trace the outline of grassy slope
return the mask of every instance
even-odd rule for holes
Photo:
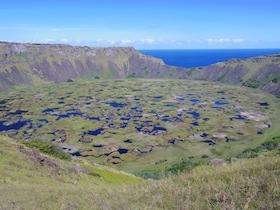
[[[7,209],[17,208],[36,209],[276,209],[280,207],[280,169],[279,167],[280,161],[279,157],[261,157],[249,160],[243,160],[221,167],[214,168],[207,166],[201,166],[194,169],[189,174],[183,173],[173,177],[162,179],[158,181],[150,180],[144,182],[132,183],[138,181],[135,177],[92,166],[92,175],[82,173],[78,174],[72,173],[67,173],[67,168],[74,164],[78,164],[75,160],[68,162],[56,160],[61,168],[60,175],[53,173],[50,168],[33,163],[28,155],[20,153],[17,148],[19,146],[14,141],[2,136],[0,138],[0,168],[0,208]],[[108,180],[104,174],[109,174],[112,180]],[[120,182],[111,183],[116,180]]]
[[[279,54],[273,54],[271,55],[255,57],[244,59],[231,60],[214,64],[203,68],[198,68],[194,69],[189,73],[192,78],[200,79],[203,78],[207,80],[221,81],[221,82],[253,88],[258,88],[264,91],[272,94],[279,97],[280,63]],[[237,76],[242,76],[241,69],[247,73],[238,80],[233,82],[232,77]],[[228,68],[235,72],[234,76],[230,71],[226,73],[221,77],[219,74]],[[210,72],[207,70],[215,68],[217,70]],[[216,74],[216,76],[212,77]]]
[[[30,209],[47,208],[53,207],[56,208],[55,200],[64,195],[68,197],[79,195],[83,190],[89,186],[92,188],[99,188],[108,184],[114,185],[123,184],[129,184],[140,181],[141,179],[131,175],[84,161],[78,161],[74,159],[70,161],[61,160],[41,154],[39,158],[33,153],[20,152],[20,147],[25,151],[30,151],[30,149],[18,143],[14,140],[0,135],[0,208],[23,207]],[[41,157],[45,157],[49,159],[51,163],[51,166],[45,164]],[[75,168],[82,169],[83,171],[74,171]]]

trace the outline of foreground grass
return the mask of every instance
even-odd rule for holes
[[[0,141],[1,145],[0,150],[0,209],[280,209],[280,157],[259,157],[254,159],[242,160],[223,166],[214,168],[209,166],[199,166],[188,173],[182,173],[176,176],[155,180],[139,181],[141,180],[127,174],[117,173],[118,182],[113,182],[116,171],[105,171],[105,168],[100,169],[94,166],[89,166],[83,163],[80,164],[88,167],[91,173],[68,173],[67,170],[71,164],[79,164],[73,160],[70,163],[66,161],[56,160],[58,165],[60,165],[60,173],[53,173],[51,168],[34,164],[26,154],[21,154],[16,147],[16,143],[10,143],[10,139],[1,136]]]

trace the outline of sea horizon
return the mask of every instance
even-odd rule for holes
[[[163,60],[165,64],[175,66],[189,68],[206,66],[220,62],[226,61],[230,59],[246,59],[246,58],[262,56],[278,53],[280,53],[280,48],[262,48],[258,49],[159,49],[137,50],[146,55],[152,56]]]

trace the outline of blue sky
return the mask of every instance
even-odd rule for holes
[[[135,1],[131,0],[73,0],[23,1],[16,0],[12,1],[2,1],[0,9],[0,40],[4,41],[23,42],[60,43],[79,45],[102,46],[132,46],[138,49],[210,49],[233,48],[280,48],[280,0],[274,0],[165,0],[139,0]]]

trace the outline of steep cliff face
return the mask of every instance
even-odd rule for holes
[[[215,81],[237,85],[241,85],[253,88],[258,88],[264,91],[275,95],[280,98],[280,54],[275,55],[263,56],[241,60],[237,59],[232,59],[226,62],[223,62],[212,65],[206,67],[193,69],[192,79],[197,79],[204,80]]]
[[[42,45],[30,44],[10,43],[2,42],[0,45],[0,90],[6,90],[13,86],[22,85],[39,84],[51,82],[62,82],[79,77],[91,78],[115,78],[138,77],[176,77],[180,75],[181,68],[166,66],[162,60],[141,54],[133,48],[125,47],[93,48],[91,47],[75,47],[67,45]],[[170,70],[175,72],[170,76]]]
[[[104,48],[82,47],[75,47],[67,45],[31,44],[27,44],[0,42],[0,91],[4,91],[14,86],[62,82],[80,77],[89,78],[161,78],[190,79],[214,81],[257,88],[280,97],[280,54],[246,59],[243,60],[235,59],[201,68],[195,68],[189,69],[165,65],[163,61],[159,59],[141,54],[133,48],[127,47],[114,47]]]

